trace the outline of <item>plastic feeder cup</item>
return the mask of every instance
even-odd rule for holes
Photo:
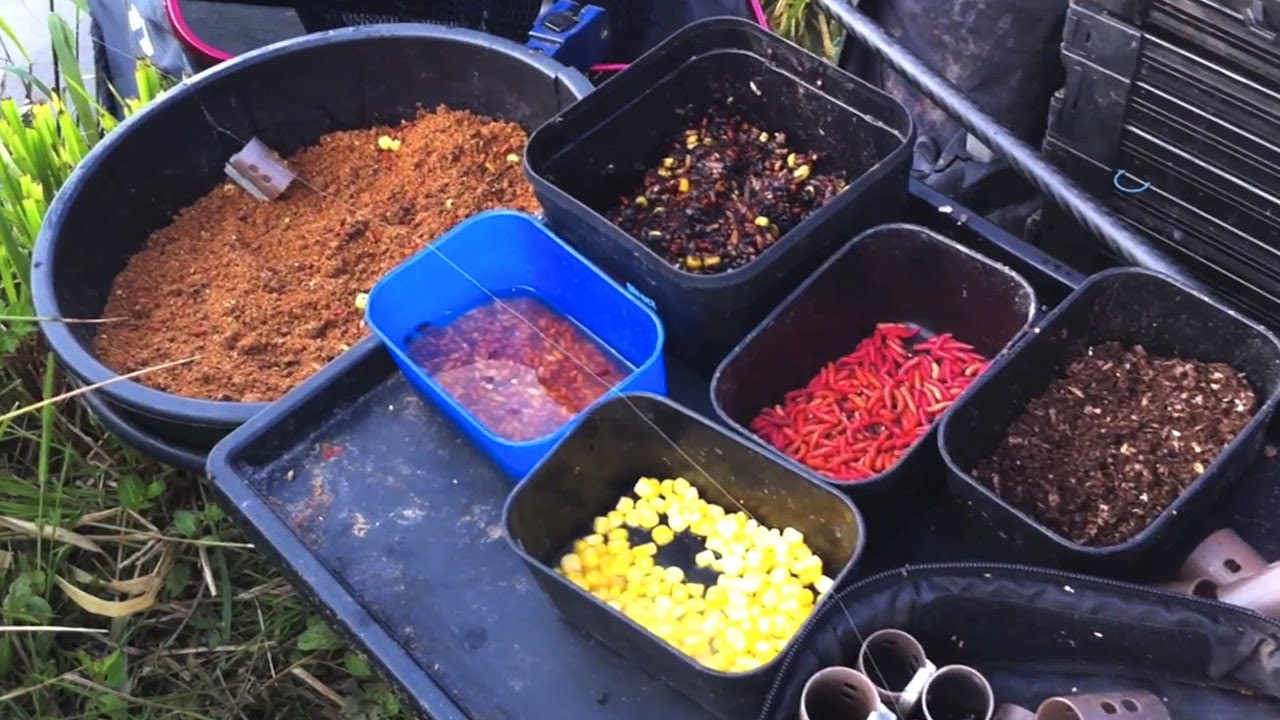
[[[476,31],[439,26],[403,24],[359,27],[298,38],[253,51],[175,86],[104,138],[77,167],[51,203],[32,254],[31,288],[36,315],[54,319],[40,324],[47,343],[67,372],[82,384],[99,384],[118,379],[118,373],[97,360],[92,345],[97,325],[63,323],[57,318],[95,318],[101,315],[114,279],[151,233],[170,224],[175,214],[225,181],[224,166],[254,136],[279,153],[290,155],[330,132],[397,123],[414,116],[419,107],[446,106],[518,123],[530,131],[592,89],[586,77],[519,44]],[[263,410],[268,403],[203,400],[159,391],[132,379],[108,383],[92,393],[130,435],[154,437],[156,449],[143,445],[144,452],[168,461],[191,465],[168,448],[189,449],[201,465],[209,448],[232,430]]]
[[[897,218],[906,198],[913,124],[905,108],[890,96],[746,20],[714,18],[684,28],[533,134],[526,150],[526,169],[552,228],[593,261],[654,303],[669,333],[670,353],[706,373],[762,318],[838,245],[860,230]],[[845,191],[798,224],[748,265],[717,275],[697,275],[676,268],[604,216],[624,198],[634,195],[647,169],[658,167],[671,141],[713,109],[731,110],[772,132],[785,132],[793,148],[824,153],[825,169],[844,171],[850,184]]]
[[[1215,300],[1158,275],[1135,269],[1116,269],[1093,275],[1044,320],[1039,330],[984,373],[943,420],[939,441],[947,467],[948,485],[954,497],[969,507],[980,524],[1023,561],[1105,575],[1128,575],[1140,579],[1170,575],[1176,568],[1192,539],[1187,536],[1204,517],[1209,508],[1257,458],[1262,449],[1264,430],[1280,399],[1280,341],[1266,329]],[[1109,341],[1142,346],[1153,355],[1225,363],[1243,373],[1257,395],[1259,406],[1253,418],[1197,479],[1145,529],[1118,545],[1086,546],[1066,539],[1014,507],[971,475],[974,468],[993,453],[1014,420],[1088,347]]]
[[[708,669],[552,570],[575,539],[591,532],[591,520],[613,508],[621,496],[630,494],[639,477],[684,478],[707,500],[734,512],[742,507],[765,526],[798,529],[824,564],[837,589],[853,570],[865,542],[861,515],[847,498],[775,462],[770,456],[681,406],[654,395],[626,394],[597,405],[511,495],[504,510],[507,540],[526,562],[536,580],[569,623],[589,633],[654,676],[660,678],[721,718],[754,717],[794,639],[774,660],[750,672],[728,673]],[[830,593],[817,601],[816,609],[830,601]]]
[[[418,393],[444,411],[515,480],[521,479],[566,433],[574,420],[541,439],[520,442],[501,438],[483,425],[408,356],[408,344],[424,324],[444,325],[468,311],[499,298],[528,292],[586,331],[635,370],[608,392],[631,390],[666,394],[665,364],[662,353],[664,331],[656,315],[527,214],[510,211],[492,211],[468,219],[386,275],[370,292],[366,319]]]
[[[876,517],[888,515],[925,491],[933,478],[941,478],[943,468],[934,438],[938,422],[889,469],[866,480],[837,483],[785,456],[750,431],[750,422],[765,408],[781,403],[785,394],[806,385],[825,364],[851,352],[859,342],[872,334],[877,323],[906,323],[920,327],[925,335],[950,332],[988,358],[998,355],[1031,324],[1037,305],[1032,287],[1016,273],[925,228],[908,225],[886,225],[869,230],[848,243],[788,297],[724,360],[712,378],[711,395],[716,412],[728,425],[769,448],[794,469],[819,482],[831,482],[856,500],[876,531]]]

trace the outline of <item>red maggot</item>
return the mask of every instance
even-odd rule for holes
[[[990,363],[971,346],[948,333],[922,339],[920,329],[906,324],[880,323],[852,352],[825,365],[805,387],[785,393],[781,404],[762,410],[750,425],[752,432],[804,465],[836,481],[861,481],[892,468]]]

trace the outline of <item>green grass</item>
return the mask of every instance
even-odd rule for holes
[[[76,401],[47,402],[70,389],[34,331],[28,280],[30,253],[47,205],[77,163],[116,123],[96,104],[91,88],[79,71],[74,26],[51,15],[48,40],[57,62],[57,81],[52,88],[29,74],[27,49],[0,17],[0,77],[29,91],[33,103],[0,102],[0,351],[5,359],[0,364],[0,718],[7,720],[82,718],[149,720],[167,718],[253,719],[342,718],[373,720],[409,717],[392,691],[295,594],[273,566],[248,544],[208,496],[201,479],[152,463],[112,439]],[[770,14],[781,30],[820,51],[833,49],[806,0],[777,0]],[[137,78],[142,97],[126,104],[131,113],[161,93],[168,81],[149,65],[140,67]]]

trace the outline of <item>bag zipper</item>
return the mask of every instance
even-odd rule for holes
[[[804,642],[817,624],[817,620],[824,619],[829,613],[844,607],[843,601],[848,596],[865,587],[894,576],[900,576],[912,572],[950,570],[1009,572],[1028,574],[1051,580],[1073,581],[1082,585],[1092,585],[1140,593],[1154,597],[1176,600],[1182,603],[1220,610],[1258,620],[1280,631],[1280,621],[1252,610],[1213,599],[1181,594],[1160,588],[1122,581],[1027,565],[1000,563],[932,563],[906,566],[878,573],[858,581],[838,593],[806,622],[793,641],[791,649],[783,660],[763,704],[759,720],[766,720],[787,676],[787,672],[794,658],[804,648]]]

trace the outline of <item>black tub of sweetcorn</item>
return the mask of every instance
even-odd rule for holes
[[[563,572],[566,554],[599,529],[593,520],[607,517],[622,497],[630,495],[641,477],[667,481],[677,488],[681,477],[704,500],[732,514],[741,511],[758,537],[768,529],[779,531],[770,542],[786,542],[793,559],[806,552],[794,544],[798,537],[822,563],[822,571],[836,587],[850,575],[865,545],[862,516],[848,498],[776,462],[770,455],[673,402],[659,396],[639,393],[617,396],[595,407],[510,495],[504,511],[507,539],[567,622],[590,635],[722,718],[754,717],[779,668],[781,658],[792,645],[812,611],[784,623],[786,632],[760,630],[768,603],[731,613],[732,600],[723,612],[727,623],[707,633],[700,645],[690,634],[674,640],[691,643],[683,651],[658,635],[676,632],[660,618],[678,622],[675,608],[641,617],[634,602],[601,598]],[[705,587],[700,601],[674,600],[689,613],[713,607],[712,598],[740,582],[752,582],[751,560],[743,567],[705,566],[696,559],[717,543],[701,536],[696,522],[663,544],[652,518],[636,526],[620,525],[638,557],[644,544],[654,543],[653,565],[666,574],[677,573],[685,580],[669,582],[673,599],[686,594],[673,588],[687,581]],[[748,668],[730,663],[738,634],[770,643],[772,655]],[[667,506],[660,522],[664,528],[680,527],[671,517],[679,511]],[[791,597],[789,583],[774,577],[781,601]],[[815,609],[827,601],[831,593],[816,593]],[[724,653],[714,662],[706,660],[713,647]],[[717,623],[710,610],[700,619]],[[617,550],[608,562],[617,562],[623,550]],[[601,553],[609,551],[602,536]]]

